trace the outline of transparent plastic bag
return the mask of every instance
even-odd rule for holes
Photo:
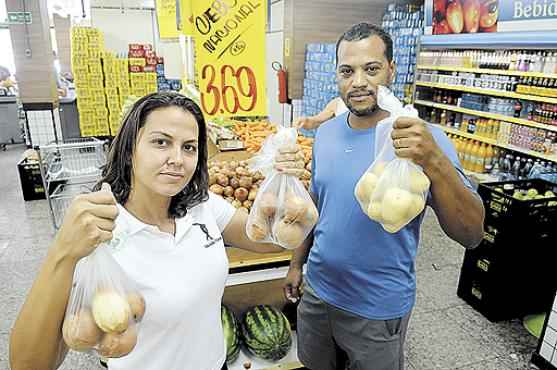
[[[77,351],[95,351],[101,356],[107,358],[115,358],[124,356],[130,353],[137,343],[139,325],[145,313],[145,300],[108,250],[110,243],[103,243],[96,248],[90,255],[81,259],[76,266],[72,288],[64,319],[62,330],[64,340],[68,347]],[[120,243],[121,239],[114,238],[111,243]]]
[[[365,214],[373,220],[381,224],[388,233],[396,233],[421,213],[425,207],[430,185],[430,181],[420,166],[407,159],[401,159],[396,156],[391,135],[394,122],[400,117],[418,117],[417,111],[411,105],[403,106],[387,87],[380,86],[378,90],[378,104],[380,108],[391,113],[389,118],[378,125],[376,129],[375,148],[375,160],[359,180],[355,188],[355,196]]]
[[[246,232],[251,241],[274,243],[286,249],[293,249],[301,245],[318,221],[318,212],[309,194],[299,179],[293,176],[281,173],[274,169],[274,160],[278,152],[279,148],[296,145],[297,135],[296,128],[283,128],[266,140],[257,156],[251,160],[250,168],[253,172],[260,171],[266,176],[258,192],[249,215],[246,227]]]

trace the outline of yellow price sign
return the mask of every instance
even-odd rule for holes
[[[176,0],[156,0],[156,6],[157,20],[159,28],[159,34],[161,39],[170,38],[178,38],[180,33],[177,28],[176,13]]]
[[[207,116],[266,116],[265,71],[265,48],[266,0],[200,0],[192,3],[192,12],[196,50],[196,65],[198,74],[202,109]]]

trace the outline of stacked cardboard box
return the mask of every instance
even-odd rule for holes
[[[158,59],[150,44],[130,44],[128,54],[129,60],[130,82],[132,95],[139,96],[143,96],[157,91],[157,75],[156,70],[158,62]]]
[[[83,136],[102,136],[109,135],[108,118],[108,112],[106,104],[106,98],[104,90],[104,79],[101,56],[104,50],[104,39],[102,34],[98,29],[87,27],[73,27],[71,35],[72,42],[71,59],[72,70],[76,87],[77,101],[79,113],[81,134]]]

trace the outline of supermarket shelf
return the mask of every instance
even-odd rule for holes
[[[484,173],[479,173],[471,171],[464,169],[464,172],[467,177],[479,183],[496,182],[498,181],[498,178],[490,174]]]
[[[416,69],[427,70],[447,71],[454,72],[477,73],[492,74],[497,75],[520,76],[525,77],[544,78],[548,78],[557,79],[557,74],[549,74],[537,72],[510,71],[508,70],[487,69],[479,68],[470,68],[451,66],[438,66],[418,65]]]
[[[520,94],[514,92],[510,92],[490,89],[475,88],[471,87],[454,85],[443,84],[419,81],[417,81],[415,86],[419,86],[451,90],[480,94],[494,96],[511,98],[524,100],[535,101],[553,104],[557,104],[557,98],[544,97],[540,96]]]
[[[534,157],[553,162],[557,162],[557,155],[546,155],[541,153],[507,144],[500,144],[495,140],[488,138],[483,137],[458,130],[453,128],[448,127],[441,125],[435,124],[433,125],[442,129],[443,131],[463,137],[492,145],[517,152],[518,152]]]
[[[416,100],[414,104],[425,106],[457,112],[476,116],[481,117],[493,119],[501,121],[510,122],[522,125],[527,126],[543,129],[545,130],[557,132],[557,126],[548,125],[536,122],[504,115],[480,111],[459,107],[452,105],[443,104],[421,100]]]

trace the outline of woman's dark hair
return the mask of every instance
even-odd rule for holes
[[[208,157],[207,144],[206,124],[202,113],[198,105],[190,99],[180,94],[171,92],[162,92],[148,95],[137,100],[125,116],[122,122],[121,127],[110,146],[106,165],[103,169],[101,180],[95,185],[94,190],[99,190],[103,182],[109,183],[117,202],[123,205],[128,199],[131,189],[132,167],[132,159],[140,129],[145,125],[147,117],[150,113],[157,109],[169,107],[178,107],[193,115],[198,125],[198,163],[192,178],[186,187],[172,198],[169,210],[169,217],[183,217],[189,209],[208,199],[208,168],[207,161]]]

